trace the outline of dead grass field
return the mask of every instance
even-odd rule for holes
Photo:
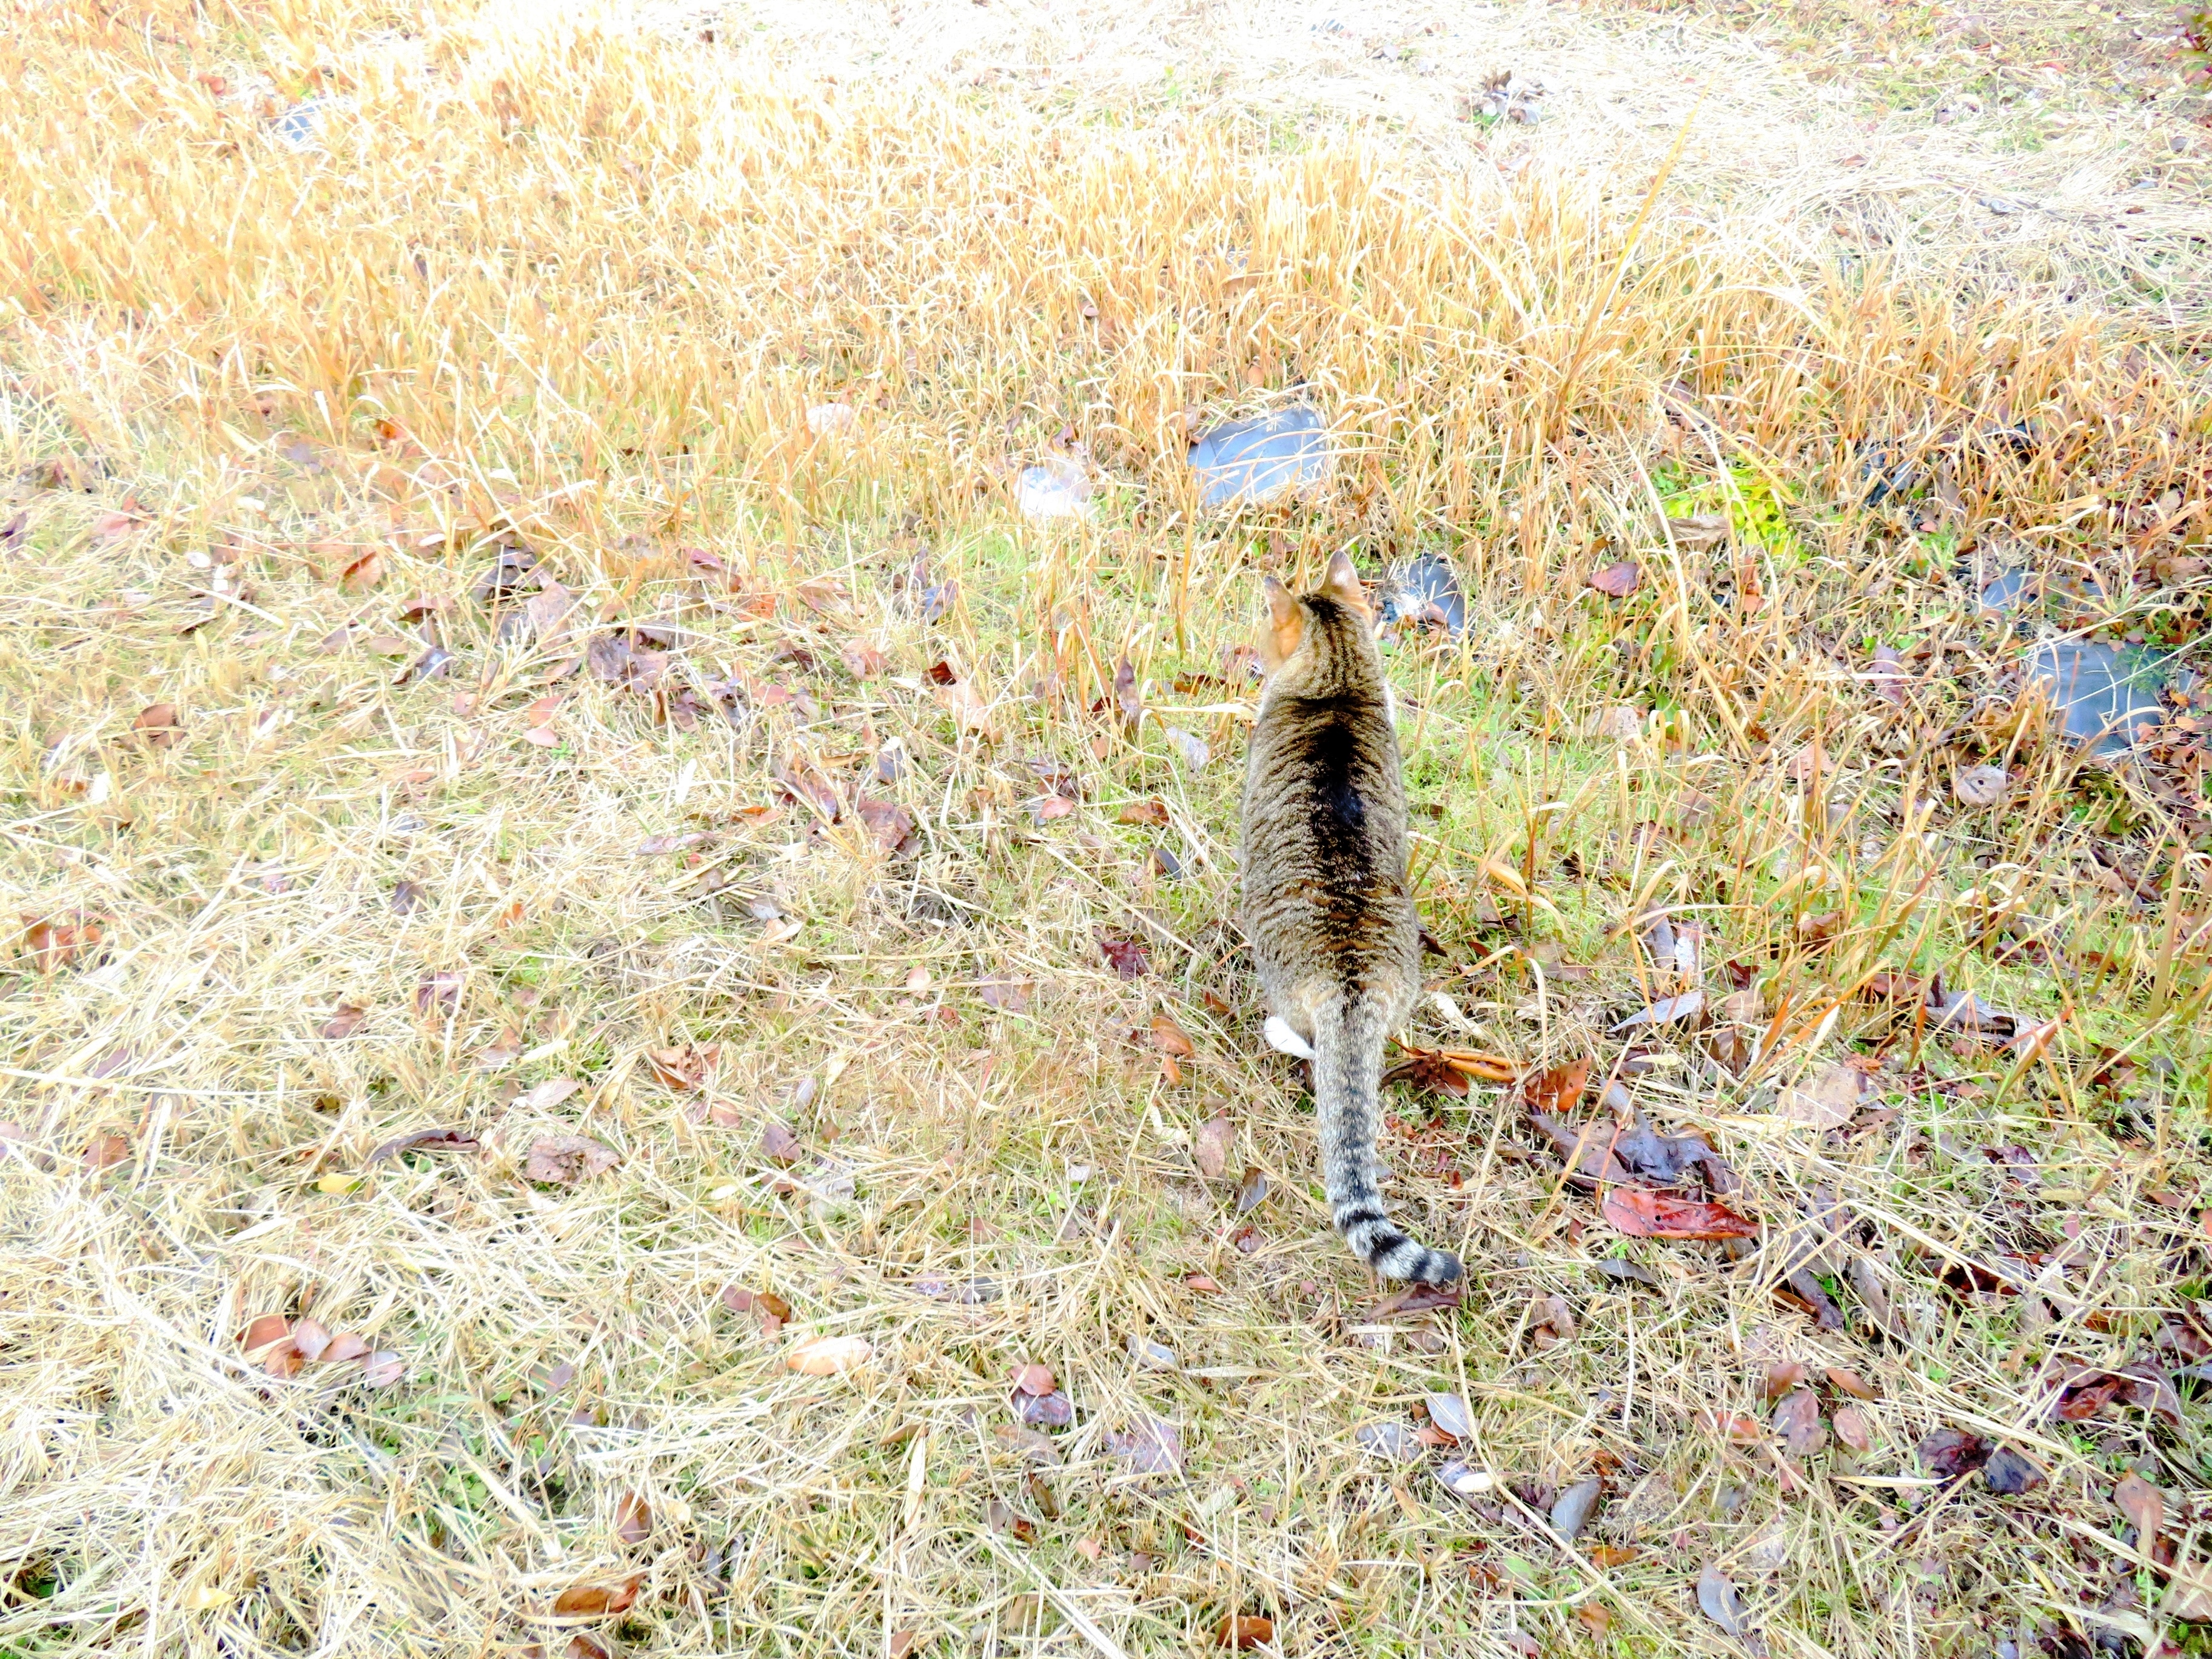
[[[1372,124],[1280,124],[885,76],[825,82],[755,40],[459,7],[437,16],[338,0],[208,12],[67,0],[1,34],[1,715],[7,735],[0,1279],[0,1651],[12,1654],[1176,1653],[1242,1637],[1285,1655],[2201,1653],[2207,1576],[2207,954],[2212,851],[2199,702],[2171,694],[2139,760],[2112,766],[2066,743],[2022,661],[2039,636],[2195,645],[2204,623],[2212,423],[2195,313],[2019,283],[1819,239],[1664,143],[1460,168]],[[1248,634],[1261,572],[1310,575],[1347,544],[1368,570],[1437,552],[1468,587],[1467,630],[1395,638],[1434,980],[1390,1103],[1394,1202],[1476,1274],[1462,1306],[1393,1306],[1328,1232],[1296,1069],[1264,1049],[1231,908]],[[1186,434],[1297,397],[1327,413],[1340,457],[1316,499],[1225,520],[1196,513]],[[1668,1146],[1637,1124],[1708,1143],[1673,1185],[1757,1224],[1733,1241],[1636,1237]],[[1018,469],[1050,460],[1089,482],[1091,516],[1037,523],[1015,510]],[[1529,1110],[1588,1129],[1584,1190]],[[1999,617],[1977,595],[2008,568],[2048,586]],[[1696,1012],[1615,1026],[1694,990]]]

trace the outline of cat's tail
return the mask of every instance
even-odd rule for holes
[[[1457,1280],[1464,1270],[1457,1256],[1425,1247],[1390,1222],[1382,1194],[1377,1151],[1380,1076],[1386,1032],[1383,1011],[1364,999],[1346,998],[1319,1008],[1315,1019],[1313,1074],[1324,1182],[1335,1225],[1353,1251],[1382,1277],[1441,1285]]]

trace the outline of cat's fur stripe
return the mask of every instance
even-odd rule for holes
[[[1271,580],[1261,650],[1269,671],[1249,750],[1243,799],[1243,913],[1269,1011],[1310,1046],[1323,1180],[1334,1223],[1352,1249],[1384,1277],[1442,1284],[1461,1276],[1457,1257],[1421,1246],[1389,1220],[1379,1183],[1377,1097],[1384,1042],[1419,995],[1419,932],[1407,878],[1406,811],[1400,757],[1364,596],[1348,557],[1338,554],[1320,591],[1295,599]]]

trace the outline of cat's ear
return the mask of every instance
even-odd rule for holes
[[[1340,550],[1332,557],[1322,580],[1322,592],[1342,605],[1364,616],[1370,615],[1365,592],[1348,552]]]
[[[1268,619],[1261,634],[1260,650],[1264,665],[1272,673],[1293,654],[1303,641],[1306,615],[1285,585],[1271,575],[1265,579],[1264,590],[1268,609]]]

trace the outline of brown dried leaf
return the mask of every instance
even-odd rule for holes
[[[1824,1376],[1830,1385],[1839,1391],[1857,1400],[1871,1401],[1878,1397],[1877,1390],[1858,1373],[1847,1368],[1830,1366],[1824,1369]]]
[[[405,1365],[402,1356],[392,1351],[374,1351],[367,1355],[362,1361],[362,1379],[371,1388],[380,1389],[391,1387],[404,1379]]]
[[[2114,1488],[2113,1501],[2137,1532],[2137,1548],[2148,1552],[2159,1536],[2164,1526],[2166,1506],[2162,1491],[2131,1472]]]
[[[1234,1138],[1234,1127],[1226,1113],[1217,1113],[1200,1127],[1195,1141],[1194,1158],[1200,1173],[1210,1179],[1218,1178],[1224,1173]]]
[[[1255,1615],[1237,1615],[1223,1618],[1215,1626],[1214,1638],[1216,1645],[1237,1650],[1243,1650],[1273,1641],[1275,1626],[1270,1618]]]
[[[529,1147],[525,1169],[526,1177],[532,1182],[572,1186],[586,1178],[596,1176],[615,1168],[621,1161],[620,1153],[590,1137],[571,1134],[558,1134],[537,1138]]]
[[[1728,540],[1730,526],[1726,513],[1710,513],[1669,519],[1668,524],[1673,540],[1681,548],[1692,551],[1710,550]]]
[[[1170,822],[1170,814],[1164,802],[1156,798],[1132,801],[1123,805],[1118,815],[1118,821],[1125,824],[1166,827]]]
[[[346,1332],[337,1334],[331,1337],[321,1357],[323,1362],[334,1364],[363,1361],[372,1351],[366,1340],[357,1334]]]
[[[800,1343],[785,1358],[787,1369],[803,1375],[822,1376],[843,1373],[866,1364],[872,1353],[872,1346],[864,1339],[854,1336],[818,1336]]]
[[[1248,1213],[1263,1201],[1267,1191],[1267,1181],[1264,1173],[1257,1165],[1247,1165],[1239,1183],[1236,1197],[1236,1212],[1241,1215]]]
[[[179,713],[175,704],[164,702],[151,705],[142,711],[134,722],[133,732],[138,742],[149,748],[166,749],[173,745],[183,735]]]
[[[599,1617],[624,1612],[635,1604],[644,1575],[633,1574],[614,1584],[590,1583],[575,1585],[562,1592],[555,1601],[551,1612],[558,1617]]]
[[[1758,1224],[1714,1202],[1680,1199],[1641,1188],[1608,1188],[1601,1207],[1607,1222],[1630,1237],[1686,1239],[1752,1238],[1759,1235]]]
[[[764,1125],[759,1147],[763,1156],[773,1162],[787,1168],[796,1163],[801,1152],[801,1143],[788,1126],[778,1120],[771,1119]]]
[[[1587,579],[1589,586],[1601,594],[1615,599],[1625,599],[1636,592],[1640,583],[1640,568],[1634,562],[1623,560],[1593,571]]]
[[[1837,1063],[1826,1067],[1808,1086],[1784,1088],[1776,1109],[1778,1115],[1823,1132],[1847,1122],[1856,1111],[1866,1074],[1847,1064]]]
[[[1743,1413],[1711,1408],[1701,1411],[1697,1415],[1697,1421],[1701,1427],[1730,1442],[1746,1444],[1760,1443],[1767,1438],[1768,1430],[1755,1419]]]
[[[1099,942],[1103,956],[1119,978],[1132,981],[1150,972],[1149,949],[1143,940],[1110,934],[1101,936]]]
[[[692,1045],[649,1049],[647,1053],[647,1066],[657,1079],[672,1089],[694,1092],[704,1087],[712,1076],[719,1061],[720,1044],[702,1046]]]
[[[1050,1395],[1056,1389],[1056,1381],[1051,1368],[1041,1364],[1033,1363],[1017,1367],[1012,1377],[1012,1386],[1021,1393],[1033,1396]]]
[[[1971,807],[1980,808],[1994,805],[2004,797],[2008,783],[2008,774],[2002,767],[1984,764],[1961,769],[1954,774],[1953,787],[1954,796],[1961,804]]]
[[[652,1524],[652,1512],[647,1502],[635,1492],[626,1491],[618,1495],[615,1509],[614,1534],[622,1543],[633,1546],[643,1542],[650,1534]]]
[[[1807,1365],[1802,1361],[1774,1362],[1767,1367],[1764,1376],[1763,1387],[1765,1397],[1770,1401],[1776,1401],[1802,1387],[1808,1373]]]
[[[1152,1038],[1155,1048],[1161,1053],[1180,1059],[1187,1059],[1194,1056],[1194,1046],[1188,1035],[1172,1017],[1164,1012],[1155,1014],[1152,1022]]]
[[[1144,709],[1141,693],[1133,664],[1125,656],[1117,661],[1113,684],[1115,700],[1123,721],[1133,731],[1141,723]]]
[[[1782,1435],[1791,1454],[1803,1458],[1818,1451],[1826,1440],[1817,1398],[1810,1389],[1799,1388],[1784,1396],[1776,1407],[1771,1419],[1774,1430]]]
[[[1855,1406],[1838,1408],[1832,1416],[1832,1425],[1839,1442],[1855,1452],[1864,1453],[1871,1449],[1872,1437],[1870,1425],[1864,1413]]]
[[[121,1133],[109,1133],[92,1137],[83,1154],[83,1163],[89,1170],[100,1170],[113,1167],[129,1158],[131,1153],[131,1146],[128,1138]]]
[[[1522,1095],[1531,1109],[1557,1115],[1567,1115],[1581,1101],[1592,1062],[1586,1057],[1570,1065],[1548,1068],[1526,1077],[1522,1083]]]

